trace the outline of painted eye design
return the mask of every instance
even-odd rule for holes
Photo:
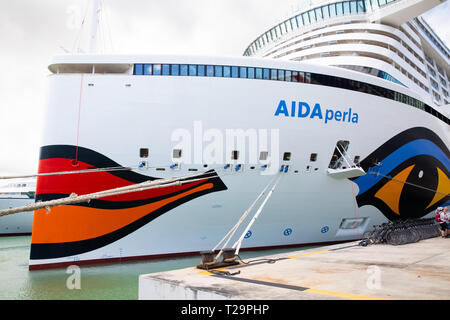
[[[359,192],[356,198],[359,207],[366,205],[376,206],[389,220],[413,218],[421,218],[438,207],[450,201],[450,184],[449,173],[450,167],[449,150],[440,138],[433,132],[426,128],[416,127],[407,130],[395,136],[380,147],[363,160],[360,164],[367,174],[352,180],[359,186]]]

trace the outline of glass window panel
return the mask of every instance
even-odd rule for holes
[[[296,71],[292,71],[292,75],[291,78],[292,82],[299,82],[299,73]]]
[[[330,17],[332,17],[336,16],[336,6],[335,4],[331,4],[327,7],[329,8]]]
[[[275,69],[270,69],[270,79],[273,80],[277,80],[277,70]]]
[[[198,76],[205,76],[205,65],[198,65]]]
[[[251,67],[248,67],[248,78],[253,79],[255,78],[255,68]]]
[[[343,4],[341,3],[336,3],[336,12],[338,16],[341,15],[343,15]]]
[[[222,77],[223,75],[223,70],[222,66],[215,66],[215,77]]]
[[[230,77],[231,75],[231,67],[229,66],[224,66],[223,69],[223,76],[226,77]]]
[[[312,10],[308,11],[308,12],[311,23],[314,23],[316,20],[314,12],[314,10]]]
[[[271,39],[274,40],[276,39],[276,34],[274,29],[271,29],[270,31]]]
[[[153,75],[161,75],[161,64],[153,64]]]
[[[274,28],[275,32],[277,38],[281,35],[280,26],[278,25]]]
[[[308,71],[306,74],[305,72],[305,83],[311,83],[311,75]]]
[[[364,0],[358,0],[357,3],[357,12],[360,13],[364,13],[365,11],[365,9]]]
[[[299,82],[303,82],[301,83],[305,82],[305,79],[304,72],[299,72]]]
[[[317,8],[316,7],[315,12],[317,20],[322,20],[322,12],[321,7]]]
[[[285,73],[285,81],[291,82],[291,76],[292,72],[288,70],[286,70]]]
[[[247,67],[239,67],[239,77],[242,78],[247,78]]]
[[[303,20],[301,16],[302,15],[298,15],[297,17],[296,15],[296,19],[297,25],[300,26],[298,27],[303,26]]]
[[[298,27],[298,23],[296,19],[297,18],[291,18],[291,24],[293,29],[299,28]]]
[[[189,65],[189,76],[197,76],[197,66],[195,65]]]
[[[290,21],[291,20],[289,20],[285,22],[286,30],[288,32],[292,31],[292,27]]]
[[[280,31],[281,29],[281,34],[283,34],[287,33],[286,27],[284,23],[281,23],[279,26]]]
[[[143,65],[141,64],[135,64],[134,69],[134,74],[137,75],[142,75],[143,73]]]
[[[356,13],[357,11],[357,5],[356,0],[352,1],[350,3],[350,10],[352,14]]]
[[[350,3],[348,1],[344,1],[346,2],[343,2],[343,7],[344,15],[350,14]]]
[[[269,32],[266,32],[265,35],[266,41],[268,44],[270,40],[268,39],[270,39]]]
[[[379,6],[384,6],[386,4],[386,0],[378,0]]]
[[[266,80],[270,79],[270,70],[265,68],[263,70],[263,79],[268,79]]]
[[[188,74],[188,65],[184,64],[180,65],[180,75],[183,76],[187,76]]]
[[[171,67],[171,75],[173,75],[178,76],[179,74],[179,65],[177,64],[172,64]]]
[[[284,78],[285,74],[284,70],[278,70],[278,72],[277,79],[283,81],[284,81]]]
[[[262,73],[262,68],[257,68],[256,67],[255,72],[256,79],[262,79],[262,75],[263,71]]]
[[[168,64],[163,64],[162,67],[162,75],[170,75],[170,65]]]
[[[210,65],[207,65],[206,70],[206,72],[207,76],[211,77],[214,76],[214,66]]]
[[[302,14],[303,22],[304,20],[304,25],[308,25],[310,24],[310,20],[309,17],[308,12],[306,12]]]
[[[232,66],[231,76],[234,78],[237,78],[239,74],[238,73],[238,67],[236,66]]]
[[[144,74],[147,75],[152,75],[152,69],[153,71],[152,64],[145,64],[144,67]]]
[[[322,9],[323,18],[326,19],[329,17],[329,7],[327,6],[323,6]]]

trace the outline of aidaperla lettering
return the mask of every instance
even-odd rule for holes
[[[351,123],[358,123],[359,119],[359,115],[350,108],[342,110],[340,110],[329,108],[323,110],[319,103],[311,104],[306,103],[308,102],[296,101],[292,101],[289,106],[289,109],[285,100],[280,100],[280,101],[274,115],[279,116],[302,118],[318,119],[322,120],[326,124],[331,121]]]

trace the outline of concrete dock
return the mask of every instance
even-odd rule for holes
[[[411,300],[415,299],[428,300],[450,300],[450,238],[437,237],[410,244],[398,246],[375,244],[364,247],[353,242],[250,259],[246,261],[251,263],[219,269],[213,272],[201,270],[195,267],[165,272],[142,275],[139,278],[139,299],[202,300],[228,299],[239,300],[299,300],[350,299],[367,300],[378,299]]]

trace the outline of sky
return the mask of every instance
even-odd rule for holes
[[[87,51],[90,19],[90,0],[0,0],[0,57],[0,175],[15,174],[33,174],[37,172],[39,151],[44,122],[45,103],[47,94],[46,78],[49,73],[47,67],[52,56],[66,52]],[[240,56],[251,42],[264,31],[305,5],[304,0],[120,0],[102,0],[101,22],[99,30],[98,48],[100,52],[153,54],[191,54]],[[428,23],[448,46],[450,46],[450,10],[448,1],[428,12],[424,17]]]

